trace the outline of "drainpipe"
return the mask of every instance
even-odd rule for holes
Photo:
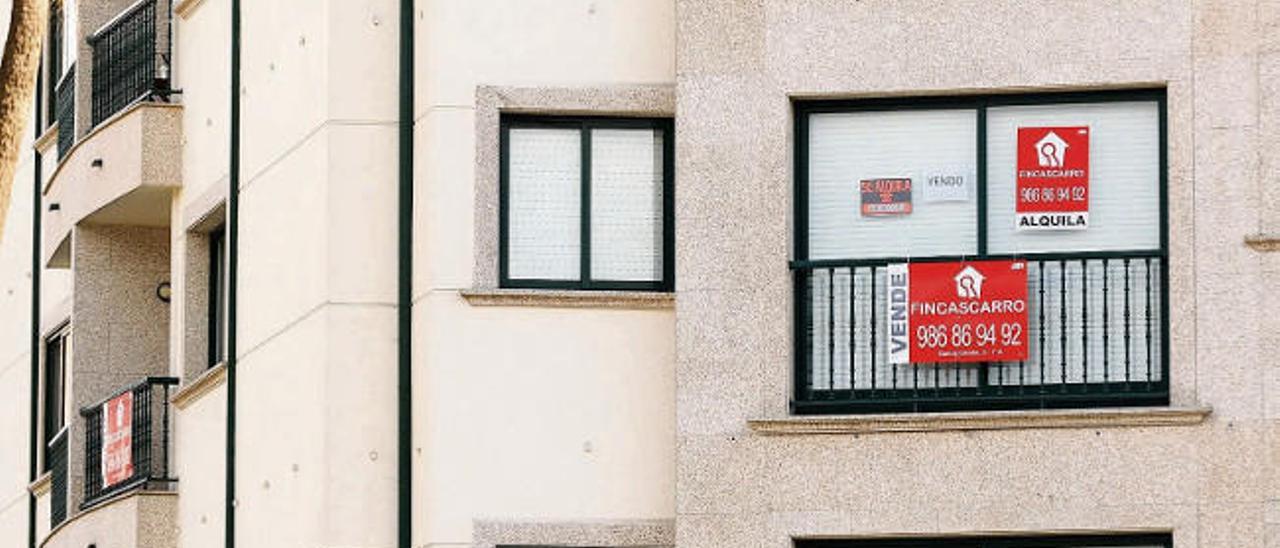
[[[399,163],[398,246],[398,261],[399,265],[397,315],[398,325],[398,490],[397,547],[411,548],[412,538],[412,281],[414,136],[414,0],[400,0],[398,150]]]
[[[236,450],[237,338],[238,251],[239,192],[240,184],[240,128],[241,0],[231,0],[230,106],[229,185],[226,228],[228,265],[227,282],[227,341],[226,370],[227,404],[225,460],[225,523],[224,540],[226,548],[234,548],[235,544],[236,472],[235,460]]]
[[[42,221],[42,154],[33,146],[34,165],[32,215],[31,281],[30,340],[30,412],[29,435],[29,484],[37,479],[38,429],[39,400],[38,395],[40,361],[40,335],[41,281],[42,267],[41,263]],[[28,491],[28,540],[29,548],[36,548],[36,499],[34,494]],[[37,100],[34,124],[34,135],[38,140],[43,125],[41,101]],[[37,72],[37,98],[43,94],[43,65]]]

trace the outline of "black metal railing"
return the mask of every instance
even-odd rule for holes
[[[1021,257],[1028,261],[1028,359],[1023,361],[961,364],[949,363],[888,364],[887,321],[884,298],[887,265],[907,260],[811,261],[794,263],[797,331],[794,412],[806,414],[951,411],[960,410],[1062,408],[1109,406],[1168,405],[1166,257],[1160,252],[1043,254]],[[958,257],[923,260],[962,260]]]
[[[86,434],[85,473],[85,496],[81,507],[85,508],[121,492],[136,488],[171,488],[176,481],[169,473],[169,389],[178,384],[178,379],[169,377],[149,377],[145,381],[117,393],[98,404],[84,408],[80,413],[85,419]],[[104,440],[104,407],[120,401],[119,397],[130,395],[128,414],[127,443],[111,447],[108,440]],[[103,462],[105,452],[127,447],[128,466],[119,468],[132,471],[124,477],[113,477]],[[127,428],[118,425],[113,431],[117,434]]]
[[[167,87],[167,62],[168,57],[167,32],[157,33],[157,0],[144,0],[132,6],[90,37],[89,42],[93,50],[92,85],[92,122],[95,126],[139,99]],[[159,12],[163,18],[167,13]]]
[[[75,143],[75,89],[76,85],[75,68],[73,64],[56,88],[56,118],[58,126],[58,160],[63,159]]]
[[[50,474],[50,528],[58,527],[67,517],[68,495],[68,468],[67,451],[68,429],[63,429],[47,446],[46,458]]]

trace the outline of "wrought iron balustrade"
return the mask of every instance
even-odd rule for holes
[[[56,121],[58,128],[58,136],[57,150],[59,160],[63,159],[75,143],[75,92],[76,82],[74,64],[68,71],[56,88],[55,98]]]
[[[159,0],[142,0],[124,11],[107,25],[88,38],[93,51],[92,82],[92,122],[95,126],[139,99],[157,94],[166,99],[172,91],[168,89],[169,34],[166,27],[156,24],[168,20],[167,2],[162,4]]]
[[[918,363],[892,366],[888,360],[888,320],[884,306],[887,265],[908,260],[799,261],[793,266],[796,296],[796,350],[794,412],[806,414],[952,411],[957,410],[1064,408],[1108,406],[1167,405],[1168,393],[1166,258],[1158,251],[1147,252],[1044,254],[1021,257],[983,257],[1027,259],[1028,267],[1028,357],[1025,361],[978,363]],[[962,260],[958,257],[925,260]]]
[[[86,435],[84,469],[85,483],[83,509],[121,492],[137,488],[171,488],[177,479],[170,476],[169,464],[170,433],[169,424],[169,388],[178,384],[178,379],[169,377],[149,377],[142,382],[119,392],[98,404],[84,408],[79,412],[85,419]],[[104,465],[104,453],[117,452],[116,458],[127,457],[127,466]],[[114,425],[104,425],[106,408],[113,405],[119,406],[111,418],[121,422]]]
[[[68,430],[64,428],[46,447],[46,460],[50,475],[50,529],[56,527],[66,520],[67,516],[68,496],[68,469],[67,450]]]

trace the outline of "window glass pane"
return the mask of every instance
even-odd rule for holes
[[[45,442],[50,441],[62,428],[65,424],[65,384],[67,331],[63,330],[46,341],[45,370]]]
[[[227,276],[225,228],[220,227],[210,234],[209,242],[210,248],[208,340],[208,365],[212,367],[222,363],[225,359],[226,314],[227,298],[226,286]]]
[[[988,251],[995,254],[1018,253],[1153,249],[1159,248],[1160,200],[1158,103],[1148,101],[999,107],[988,110]],[[1088,228],[1080,230],[1017,231],[1015,211],[1017,136],[1019,127],[1081,127],[1088,127]]]
[[[663,139],[660,130],[644,129],[598,129],[591,132],[591,278],[597,280],[622,281],[661,281],[663,271]]]
[[[60,51],[63,57],[61,66],[63,71],[67,71],[76,60],[78,52],[78,12],[76,0],[65,0],[63,4],[63,31],[62,36],[64,44]]]
[[[581,198],[581,133],[575,129],[550,129],[514,128],[509,131],[508,185],[508,277],[514,279],[575,280],[580,279]]]
[[[976,206],[976,110],[909,110],[905,111],[816,114],[810,117],[809,178],[809,259],[833,259],[972,254],[977,253]],[[905,197],[910,211],[885,214],[867,210],[866,181],[875,186],[878,179],[910,179],[912,188],[905,194],[886,196],[884,201],[900,206]],[[925,184],[929,178],[943,178],[955,187],[926,195]]]

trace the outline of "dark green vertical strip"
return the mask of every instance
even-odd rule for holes
[[[591,216],[592,138],[593,124],[584,121],[580,130],[580,189],[580,275],[581,287],[585,289],[591,289],[592,285],[591,264]]]
[[[675,161],[674,153],[675,145],[675,137],[674,120],[669,119],[659,123],[663,141],[663,271],[662,290],[675,292],[675,194],[674,183]]]
[[[793,189],[794,211],[793,256],[796,261],[808,260],[808,162],[809,112],[802,104],[793,103],[793,122],[794,126],[793,155],[795,179]],[[808,289],[807,270],[792,269],[793,281],[793,318],[792,341],[794,372],[794,382],[791,409],[795,411],[797,402],[809,400],[808,364],[810,357],[808,350]],[[872,275],[872,292],[875,291],[873,268]]]
[[[42,156],[38,150],[33,147],[33,179],[31,257],[31,276],[30,345],[29,452],[29,482],[35,482],[38,473],[37,462],[39,400],[38,395],[40,360],[40,304],[42,267],[41,263],[42,227]],[[43,96],[43,65],[37,70],[36,104],[33,135],[38,140],[43,124],[40,100]],[[28,492],[28,548],[36,548],[36,499],[34,493]]]
[[[414,167],[413,146],[415,68],[414,45],[414,0],[401,0],[400,6],[398,144],[399,167],[398,171],[399,187],[398,222],[399,230],[398,253],[398,297],[397,316],[398,348],[398,438],[397,547],[411,548],[412,535],[412,291],[413,201],[414,197],[413,180]]]
[[[240,184],[241,48],[241,0],[231,0],[230,107],[229,182],[226,231],[227,245],[227,323],[226,346],[227,410],[225,459],[225,523],[224,540],[226,548],[235,548],[236,471],[236,437],[237,371],[238,353],[237,349],[238,239],[239,193]]]

